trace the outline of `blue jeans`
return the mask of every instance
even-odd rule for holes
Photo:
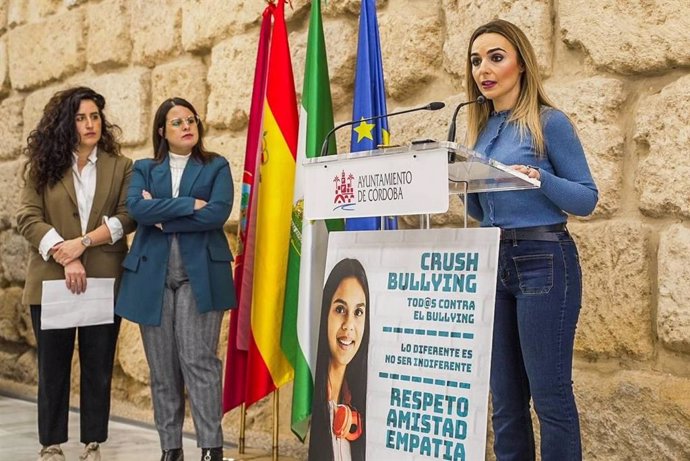
[[[500,246],[490,383],[493,406],[492,420],[495,437],[494,450],[498,461],[535,460],[534,436],[530,414],[530,397],[540,422],[541,444],[541,460],[546,461],[582,460],[579,421],[572,386],[572,364],[574,336],[581,304],[581,271],[576,247],[568,232],[559,232],[559,241],[502,240]]]

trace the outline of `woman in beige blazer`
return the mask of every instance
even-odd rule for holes
[[[67,289],[76,294],[88,291],[87,277],[120,278],[121,264],[127,252],[125,235],[134,229],[135,224],[126,211],[125,200],[132,169],[132,161],[122,155],[114,133],[120,129],[108,123],[103,112],[105,102],[104,97],[89,88],[77,87],[56,93],[47,104],[38,126],[30,134],[26,151],[28,159],[24,172],[25,181],[17,214],[18,231],[30,242],[32,249],[28,265],[23,300],[30,307],[38,354],[38,417],[40,449],[38,461],[65,461],[59,445],[67,441],[71,362],[75,338],[78,333],[81,374],[80,391],[81,441],[86,446],[79,460],[100,460],[99,444],[106,440],[110,406],[110,387],[115,347],[119,326],[119,316],[111,324],[59,329],[41,330],[41,301],[43,280],[64,280]]]

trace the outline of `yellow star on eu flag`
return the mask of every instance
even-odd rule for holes
[[[365,138],[373,141],[373,136],[372,131],[376,125],[373,123],[368,123],[364,121],[364,117],[362,117],[362,120],[359,125],[353,130],[357,132],[358,136],[357,143],[361,142]]]

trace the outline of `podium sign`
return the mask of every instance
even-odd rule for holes
[[[334,269],[337,264],[347,258],[358,260],[366,275],[369,304],[363,309],[367,318],[352,339],[357,348],[356,354],[364,353],[367,358],[366,374],[349,375],[349,390],[365,389],[352,381],[357,379],[366,381],[366,405],[357,409],[365,418],[366,460],[414,461],[424,459],[468,461],[479,461],[485,458],[490,365],[499,241],[499,229],[474,229],[395,230],[383,232],[334,232],[330,234],[326,267],[326,280],[339,272],[345,281],[348,273]],[[341,285],[339,293],[343,300],[356,299],[357,287]],[[329,437],[311,443],[323,445],[324,451],[338,448]],[[338,320],[328,317],[328,327],[321,325],[320,333],[343,331],[327,329],[339,325]],[[331,382],[317,377],[328,372],[325,367],[316,370],[317,382]],[[346,366],[358,367],[359,354]],[[317,354],[333,354],[327,346]],[[352,461],[363,461],[353,456]],[[353,392],[352,401],[358,401]]]
[[[442,213],[448,211],[448,149],[419,150],[394,148],[318,158],[304,163],[305,185],[304,217],[309,220],[320,219],[384,216],[430,213]]]
[[[404,146],[315,158],[308,160],[304,163],[305,185],[304,217],[310,220],[321,219],[442,213],[448,211],[448,194],[459,194],[540,188],[540,182],[516,171],[510,167],[456,143],[424,140]],[[454,160],[448,165],[449,157]]]

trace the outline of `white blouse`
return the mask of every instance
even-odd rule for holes
[[[85,165],[80,172],[77,165],[78,155],[73,152],[73,161],[72,172],[75,191],[76,195],[82,235],[86,234],[88,222],[94,198],[97,179],[97,174],[96,163],[98,159],[96,146],[91,152]],[[46,262],[50,257],[49,252],[52,247],[58,243],[63,242],[64,238],[59,234],[55,228],[51,228],[43,237],[39,244],[39,252]],[[111,237],[110,245],[113,244],[122,238],[124,234],[122,225],[118,218],[103,216],[103,221],[109,230]]]

